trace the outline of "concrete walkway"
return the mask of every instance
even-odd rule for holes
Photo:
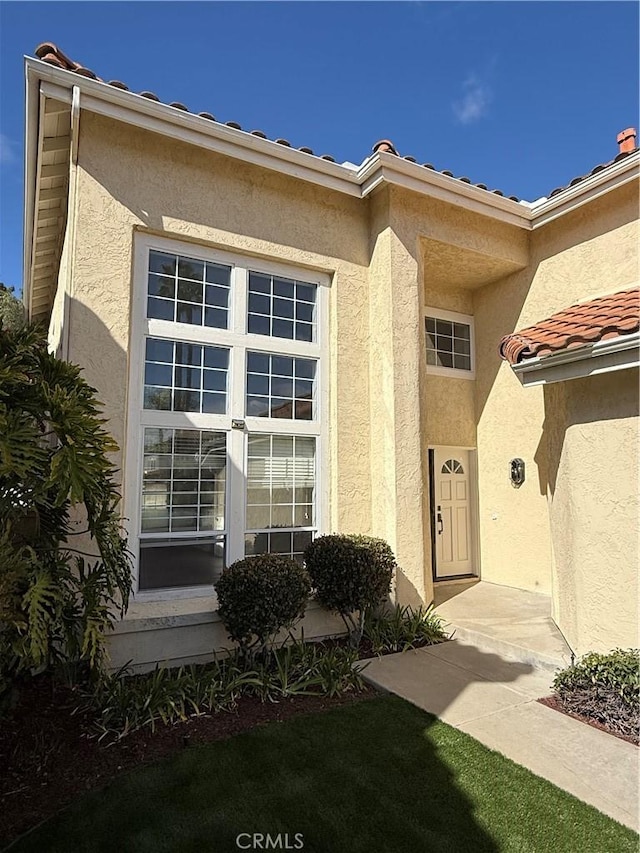
[[[473,644],[479,648],[496,653],[502,657],[521,661],[552,672],[571,664],[571,651],[551,617],[551,596],[521,590],[480,581],[469,584],[438,584],[435,591],[435,603],[438,613],[448,624],[448,633],[455,633],[456,638]]]
[[[380,690],[394,693],[473,737],[618,821],[638,831],[639,821],[638,776],[640,751],[635,746],[537,703],[535,699],[549,695],[553,675],[526,662],[508,659],[458,638],[439,645],[373,659],[362,675]]]

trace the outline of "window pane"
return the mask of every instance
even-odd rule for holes
[[[207,305],[228,308],[229,290],[222,287],[207,285],[205,292],[205,301]]]
[[[179,279],[177,293],[178,299],[186,301],[193,302],[200,304],[202,303],[203,285],[199,283]]]
[[[269,315],[271,310],[271,300],[269,296],[257,293],[250,293],[249,298],[249,311],[253,313]]]
[[[454,357],[454,367],[458,369],[471,370],[471,361],[469,356],[455,354]]]
[[[229,350],[227,349],[206,346],[204,349],[204,363],[205,367],[216,368],[227,370],[229,359]]]
[[[147,304],[147,316],[150,318],[174,321],[175,312],[175,302],[162,299],[149,297]]]
[[[252,395],[256,394],[265,396],[269,396],[269,377],[261,374],[255,374],[249,373],[247,376],[247,392]]]
[[[295,283],[293,280],[274,277],[273,282],[273,291],[275,296],[286,297],[290,299],[294,299],[295,289]]]
[[[263,417],[268,416],[270,409],[270,403],[268,397],[247,396],[246,407],[246,415],[250,417]]]
[[[253,272],[249,272],[249,291],[251,292],[271,294],[271,278],[272,277]]]
[[[315,303],[316,297],[316,285],[309,285],[300,283],[296,283],[296,299],[299,301],[303,301],[311,303]]]
[[[248,328],[250,333],[255,334],[270,335],[291,340],[312,341],[314,337],[314,310],[317,286],[298,282],[292,279],[256,273],[249,271]],[[270,319],[268,323],[266,317]]]
[[[293,319],[294,315],[294,302],[291,300],[274,298],[273,303],[273,313],[276,317]]]
[[[463,324],[453,323],[453,332],[456,337],[462,338],[468,340],[470,339],[470,328],[467,324]]]
[[[248,318],[248,332],[251,334],[269,335],[270,325],[270,321],[268,317],[262,317],[264,316],[250,314]]]
[[[441,366],[448,367],[453,367],[453,357],[451,352],[438,352],[438,361]]]
[[[185,342],[148,339],[146,345],[144,409],[153,409],[222,414],[226,413],[229,349],[190,344]],[[217,365],[216,369],[200,368],[204,356],[204,365]],[[156,363],[150,356],[166,359],[161,363]],[[202,390],[215,393],[201,395]]]
[[[315,437],[272,435],[267,436],[250,436],[248,444],[248,472],[246,499],[247,511],[247,536],[245,542],[247,553],[263,553],[267,550],[274,553],[301,554],[310,540],[311,532],[302,539],[298,539],[294,549],[293,531],[299,527],[314,528],[315,460]]]
[[[217,264],[208,262],[206,266],[206,282],[213,284],[223,285],[228,288],[230,286],[231,268],[230,266]]]
[[[144,408],[152,410],[171,410],[172,394],[170,389],[166,388],[151,386],[145,386],[144,391]]]
[[[293,358],[288,357],[274,356],[272,359],[272,373],[282,376],[293,376]]]
[[[247,394],[245,411],[247,416],[308,420],[313,419],[314,380],[316,365],[314,360],[281,356],[272,356],[249,352],[247,359],[248,370],[246,380]],[[262,372],[252,372],[252,368],[259,368]]]
[[[283,320],[274,318],[272,322],[272,336],[290,339],[294,339],[294,325],[292,321]]]
[[[148,338],[146,342],[146,358],[148,361],[172,363],[173,359],[174,344],[173,341],[167,341],[159,339]]]
[[[139,583],[141,590],[204,585],[214,584],[219,578],[225,565],[225,536],[186,542],[180,539],[142,540],[140,550]]]
[[[226,371],[205,369],[203,375],[203,388],[210,391],[226,391],[227,383],[227,376]]]
[[[174,391],[173,405],[174,411],[193,412],[201,412],[201,396],[199,391],[188,391],[178,389]]]
[[[226,414],[226,395],[221,393],[208,393],[204,392],[202,399],[202,412],[212,414]]]
[[[297,322],[295,326],[295,338],[300,341],[311,342],[313,339],[313,329],[312,325],[307,323]]]
[[[148,280],[148,292],[150,296],[159,296],[173,299],[175,295],[175,279],[150,273]]]
[[[175,364],[193,366],[200,366],[202,358],[202,347],[198,345],[176,342],[175,347]]]
[[[178,277],[183,278],[191,279],[202,282],[204,277],[204,262],[189,258],[180,257],[178,263]]]
[[[226,446],[226,434],[222,432],[146,428],[143,473],[141,533],[210,530],[222,530],[225,526]],[[153,451],[173,448],[173,452],[161,454]]]
[[[449,321],[438,319],[436,319],[436,333],[439,335],[443,335],[452,336],[453,332],[453,324]]]
[[[151,250],[149,254],[149,270],[152,272],[162,273],[166,275],[174,276],[176,271],[176,256],[174,255],[153,250]]]
[[[431,317],[426,317],[425,324],[426,332],[430,334],[435,334],[435,319]]]
[[[185,323],[195,325],[202,325],[202,307],[190,303],[182,302],[178,302],[177,305],[176,318],[177,322]]]
[[[264,354],[253,352],[249,352],[247,358],[247,368],[250,373],[259,373],[268,374],[270,371],[270,356]]]

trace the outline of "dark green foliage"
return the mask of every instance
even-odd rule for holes
[[[25,324],[25,313],[24,306],[21,300],[15,297],[13,287],[7,287],[0,281],[0,325],[5,329],[14,331],[22,328]]]
[[[638,740],[640,739],[640,649],[616,649],[606,654],[590,653],[582,657],[578,663],[558,673],[553,682],[554,693],[564,708],[600,722],[615,731]]]
[[[224,570],[216,586],[220,615],[231,639],[238,642],[245,651],[257,646],[263,650],[269,641],[283,628],[291,628],[304,613],[310,591],[309,577],[304,569],[290,558],[275,554],[266,554],[241,559]]]
[[[364,624],[364,638],[370,642],[375,654],[393,653],[427,645],[440,643],[447,639],[443,626],[443,620],[437,614],[432,605],[426,608],[420,606],[417,610],[407,606],[395,605],[394,609],[367,614]]]
[[[209,664],[171,669],[158,667],[151,673],[131,676],[123,669],[99,680],[91,690],[86,691],[78,710],[88,715],[90,722],[90,734],[107,743],[119,740],[137,730],[182,722],[193,716],[232,710],[241,696],[257,696],[263,701],[276,701],[295,696],[323,695],[332,697],[363,689],[362,667],[356,666],[357,655],[354,650],[337,647],[327,648],[322,644],[297,642],[281,648],[263,660],[247,667],[241,656],[233,656]]]
[[[260,833],[262,839],[280,834],[280,849],[295,848],[295,833],[301,834],[305,853],[638,853],[638,834],[468,736],[395,696],[383,696],[282,722],[275,722],[229,739],[182,749],[174,757],[117,777],[108,785],[79,798],[67,809],[18,840],[10,853],[112,853],[117,850],[143,853],[232,852],[252,839],[240,833]]]
[[[366,613],[375,609],[384,601],[390,590],[394,572],[397,567],[394,555],[389,545],[383,540],[367,536],[342,534],[319,537],[310,544],[305,552],[305,563],[318,599],[323,606],[340,614],[347,624],[353,644],[357,646],[361,638]]]
[[[95,391],[80,377],[80,369],[48,353],[45,336],[37,326],[26,326],[13,332],[0,328],[0,680],[6,687],[18,673],[49,667],[58,662],[81,662],[98,671],[104,658],[104,632],[126,608],[130,590],[130,563],[117,512],[119,497],[113,478],[115,471],[107,455],[118,448],[103,426]]]

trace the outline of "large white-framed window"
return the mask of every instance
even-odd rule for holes
[[[475,379],[475,357],[474,320],[472,316],[455,312],[427,307],[425,311],[425,330],[427,374],[469,379]]]
[[[327,495],[326,472],[328,297],[330,274],[294,268],[286,264],[145,234],[135,236],[124,510],[131,549],[135,558],[138,598],[167,598],[209,594],[223,567],[246,555],[269,552],[285,553],[300,561],[305,547],[325,524]]]

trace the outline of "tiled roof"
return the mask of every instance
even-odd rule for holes
[[[600,172],[613,164],[618,162],[634,153],[639,149],[637,147],[630,150],[621,152],[614,158],[606,163],[600,164],[595,167],[587,174],[573,178],[567,185],[556,188],[549,193],[548,198],[551,198],[569,188]]]
[[[640,330],[640,288],[636,288],[597,298],[588,302],[576,304],[538,323],[503,338],[499,348],[500,355],[512,365],[527,359],[547,355],[557,351],[574,348],[599,341],[631,334]]]
[[[99,77],[91,70],[67,57],[57,46],[50,42],[46,42],[39,45],[35,50],[35,54],[39,59],[52,65],[125,91],[130,91],[129,87],[123,82],[116,80],[106,81]],[[311,148],[303,146],[297,149],[302,152],[330,162],[335,162],[335,158],[327,154],[315,155]],[[151,91],[143,91],[136,94],[153,101],[161,102],[160,98]],[[166,105],[185,112],[191,112],[182,102],[171,102]],[[200,112],[194,114],[213,122],[217,122],[215,116],[208,112]],[[260,130],[245,131],[256,137],[267,139],[266,134]],[[271,141],[289,148],[293,147],[288,140],[280,138]],[[223,123],[229,127],[242,131],[241,125],[233,121]]]
[[[44,42],[36,48],[35,55],[40,59],[50,64],[122,90],[130,91],[127,85],[117,80],[106,81],[99,77],[91,70],[67,57],[57,46],[50,42]],[[449,170],[437,170],[432,163],[422,163],[422,167],[461,182],[499,196],[506,196],[500,189],[488,189],[486,184],[472,182],[470,178],[465,176],[456,176]],[[576,177],[566,186],[556,188],[549,194],[549,198],[595,174],[639,149],[634,148],[623,152],[607,163],[598,165],[587,175]],[[401,157],[391,141],[382,139],[373,146],[373,153],[380,151]],[[182,102],[171,102],[165,105],[187,112],[191,112]],[[152,92],[144,91],[137,94],[160,103],[160,98]],[[218,121],[210,112],[200,112],[195,115],[214,122]],[[288,147],[293,147],[288,140],[281,138],[269,141]],[[229,127],[242,131],[241,125],[233,120],[225,123]],[[297,150],[312,156],[316,156],[311,148],[304,146]],[[266,134],[259,130],[248,131],[252,135],[266,139]],[[332,155],[322,154],[319,159],[336,162]],[[419,162],[415,157],[407,155],[400,158],[413,163]],[[507,197],[517,203],[521,200],[514,194]]]

